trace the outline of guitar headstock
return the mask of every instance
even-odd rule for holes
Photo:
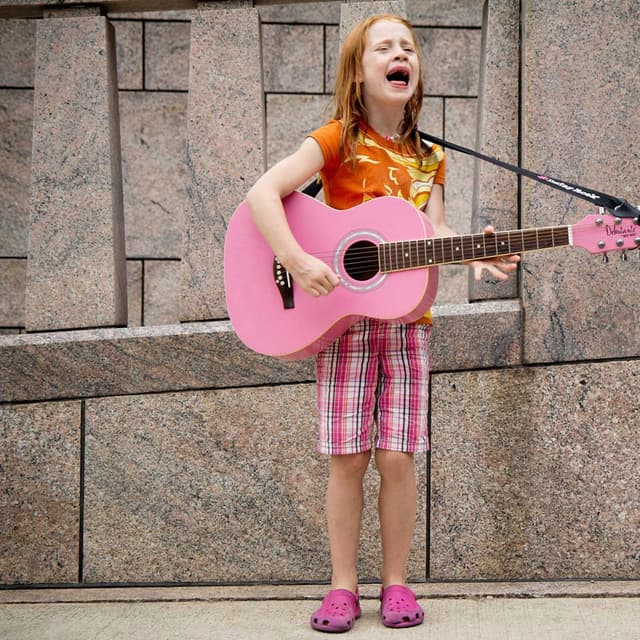
[[[573,245],[582,247],[592,253],[604,253],[610,251],[627,250],[640,248],[640,215],[635,218],[622,218],[603,213],[596,215],[589,215],[571,227]]]

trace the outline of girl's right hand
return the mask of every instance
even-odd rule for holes
[[[301,288],[311,296],[316,297],[329,295],[340,283],[340,279],[329,267],[326,263],[305,252],[303,252],[292,259],[281,260],[282,264]]]

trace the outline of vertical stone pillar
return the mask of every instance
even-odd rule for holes
[[[34,101],[34,120],[27,277],[25,304],[25,324],[28,331],[124,325],[127,317],[126,280],[119,125],[114,33],[106,18],[95,14],[97,10],[72,10],[70,14],[64,11],[48,12],[37,28]]]
[[[406,8],[404,0],[383,0],[371,2],[347,2],[341,4],[340,27],[340,42],[342,43],[353,27],[359,22],[374,14],[383,13],[392,13],[406,17]]]
[[[189,96],[187,123],[188,207],[185,213],[185,230],[183,238],[181,321],[193,321],[223,318],[227,315],[224,294],[223,269],[223,250],[227,222],[251,186],[264,170],[265,135],[260,26],[258,12],[247,3],[215,2],[201,5],[194,13],[191,25]]]
[[[488,0],[484,5],[476,149],[513,164],[519,164],[519,98],[520,54],[520,0]],[[480,232],[488,223],[493,224],[498,230],[517,229],[519,224],[518,203],[518,178],[516,174],[483,161],[478,160],[475,165],[472,213],[472,232]],[[476,281],[469,271],[469,297],[470,301],[503,298],[517,297],[517,278],[513,277],[506,282],[497,284]]]
[[[640,57],[640,4],[605,0],[527,0],[523,2],[524,56],[523,100],[523,162],[528,168],[628,199],[634,205],[640,198],[638,186],[638,152],[640,148],[640,75],[637,71],[637,61]],[[640,351],[640,300],[637,295],[638,251],[632,251],[627,261],[620,260],[619,251],[611,251],[609,264],[579,248],[526,254],[522,271],[523,304],[526,320],[524,339],[525,362],[539,362],[637,356]],[[530,180],[523,180],[523,225],[533,227],[574,224],[588,214],[598,213],[595,206]],[[614,225],[604,225],[599,239],[611,243]]]

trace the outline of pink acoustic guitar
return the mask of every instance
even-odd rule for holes
[[[255,227],[246,204],[241,204],[230,220],[226,234],[224,263],[226,300],[232,326],[243,343],[255,352],[292,360],[310,356],[322,350],[363,316],[398,322],[409,322],[419,318],[429,309],[436,295],[438,280],[437,266],[477,259],[573,245],[582,247],[593,253],[636,248],[640,246],[640,220],[614,218],[607,214],[588,216],[575,225],[436,238],[426,217],[406,201],[393,197],[376,198],[346,211],[338,211],[297,191],[283,201],[288,221],[295,236],[306,251],[326,261],[343,281],[329,296],[314,298],[295,285]]]

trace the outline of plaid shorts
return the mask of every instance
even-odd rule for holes
[[[420,452],[428,450],[429,348],[430,324],[394,324],[371,319],[364,319],[353,326],[341,337],[317,356],[317,397],[319,413],[319,452],[332,455],[352,454],[370,450],[375,436],[375,448],[404,452]]]

